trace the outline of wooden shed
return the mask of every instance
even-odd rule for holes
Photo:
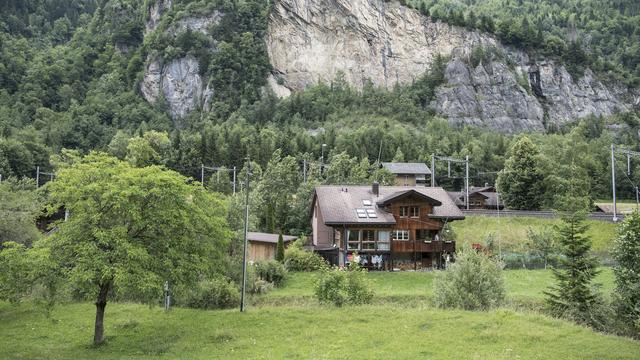
[[[279,234],[275,234],[254,232],[249,232],[247,237],[249,245],[248,255],[249,261],[255,262],[275,259],[276,248],[279,236]],[[295,236],[283,235],[283,239],[285,246],[297,239]]]

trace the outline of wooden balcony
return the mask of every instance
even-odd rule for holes
[[[455,252],[455,242],[435,241],[428,242],[420,241],[403,241],[394,240],[392,243],[392,251],[395,252],[450,252]]]

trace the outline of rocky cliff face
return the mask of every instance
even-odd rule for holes
[[[624,89],[610,88],[598,81],[592,72],[588,71],[579,79],[573,79],[564,67],[549,61],[534,63],[523,52],[503,47],[493,37],[436,22],[394,2],[378,0],[274,0],[265,41],[274,71],[268,80],[269,86],[280,96],[284,97],[321,81],[330,83],[340,72],[351,85],[360,88],[367,81],[389,88],[397,84],[409,84],[425,72],[438,54],[451,57],[445,72],[446,83],[439,88],[431,106],[453,124],[481,126],[505,132],[542,131],[551,126],[563,124],[588,115],[605,116],[640,105],[640,96],[633,97]],[[199,74],[197,59],[188,57],[167,61],[156,55],[150,55],[141,87],[142,94],[151,104],[163,97],[173,118],[178,120],[197,108],[206,110],[213,91]],[[174,36],[187,29],[203,32],[221,20],[222,14],[215,12],[207,15],[181,18],[164,29]],[[171,8],[172,0],[158,0],[150,6],[147,33],[156,31],[162,15]],[[474,66],[470,65],[470,53],[478,46],[496,49],[502,55]]]
[[[178,120],[184,117],[196,109],[207,109],[209,102],[212,97],[213,91],[207,84],[200,74],[198,60],[192,56],[188,56],[167,61],[157,54],[150,54],[147,59],[147,63],[143,80],[140,85],[140,90],[143,96],[148,102],[155,104],[162,98],[166,105],[170,116],[179,124]],[[176,36],[182,32],[187,30],[200,32],[206,34],[208,29],[219,22],[223,15],[217,11],[207,15],[182,18],[171,24],[165,31],[172,36]],[[156,30],[163,14],[170,9],[172,4],[171,0],[160,0],[150,6],[145,36]],[[215,47],[210,50],[215,52]]]
[[[423,74],[438,53],[463,53],[476,45],[496,43],[491,38],[431,21],[414,11],[396,4],[375,0],[276,0],[269,21],[269,29],[266,40],[271,62],[278,76],[284,78],[284,86],[296,91],[320,81],[330,82],[341,71],[348,82],[360,88],[367,79],[377,85],[390,87],[397,83],[408,83]]]
[[[625,90],[607,88],[588,70],[581,79],[573,79],[564,67],[549,61],[533,64],[525,53],[503,47],[494,39],[488,36],[432,21],[416,12],[399,5],[378,0],[276,0],[271,14],[267,45],[275,75],[279,79],[276,93],[284,94],[292,90],[300,90],[319,81],[330,82],[341,71],[349,83],[359,88],[367,79],[380,86],[390,86],[409,83],[427,70],[437,54],[452,56],[445,73],[447,83],[439,88],[432,106],[454,124],[483,126],[505,132],[541,131],[550,126],[563,124],[588,115],[606,116],[618,111],[627,111],[637,99],[629,99]],[[469,56],[474,46],[496,47],[505,56],[474,67],[469,65]]]

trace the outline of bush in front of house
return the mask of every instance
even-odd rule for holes
[[[187,307],[205,309],[223,309],[237,306],[240,301],[240,294],[236,285],[231,282],[227,277],[216,277],[214,278],[200,281],[197,286],[189,291],[186,295],[185,303]]]
[[[265,261],[259,262],[255,264],[257,276],[266,281],[272,283],[276,286],[283,284],[286,279],[287,274],[287,270],[283,264],[274,260],[269,261]]]
[[[434,283],[434,299],[437,306],[444,308],[456,308],[468,310],[486,310],[498,306],[504,301],[505,295],[504,281],[501,264],[494,261],[484,253],[476,251],[470,248],[466,248],[457,254],[456,262],[447,269],[437,274]]]
[[[285,250],[285,257],[284,264],[287,270],[291,271],[306,272],[321,270],[323,268],[327,266],[326,261],[316,253],[302,249],[302,240],[297,240]]]
[[[352,263],[348,269],[332,268],[324,268],[317,278],[315,286],[315,294],[320,303],[327,304],[332,304],[339,307],[345,305],[358,305],[370,303],[374,295],[372,288],[366,276],[366,269],[362,269],[356,263]]]

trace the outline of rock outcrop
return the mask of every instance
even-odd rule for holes
[[[360,88],[366,80],[371,80],[375,85],[391,87],[397,83],[408,83],[422,75],[437,55],[464,52],[479,44],[495,44],[494,40],[486,36],[452,27],[442,23],[433,22],[408,8],[378,0],[275,0],[271,14],[266,42],[272,66],[283,76],[285,86],[293,90],[300,90],[319,81],[331,82],[339,71],[344,73],[346,81]]]
[[[150,54],[147,59],[146,69],[140,87],[141,94],[149,102],[155,105],[161,98],[167,106],[169,114],[178,126],[180,120],[196,109],[208,109],[214,90],[207,85],[207,81],[200,75],[198,59],[189,55],[180,58],[168,60],[157,54]],[[175,36],[187,30],[207,34],[208,29],[219,22],[223,15],[219,12],[215,11],[210,14],[199,16],[183,17],[166,27],[166,33]],[[157,29],[162,14],[169,10],[172,4],[171,0],[159,0],[150,6],[145,36]],[[215,51],[215,42],[212,38],[210,51]]]
[[[397,83],[408,84],[421,75],[429,68],[437,54],[452,56],[445,70],[446,83],[438,89],[432,107],[454,124],[481,126],[505,132],[542,131],[549,126],[560,125],[590,115],[607,116],[619,111],[628,111],[633,100],[622,100],[627,95],[625,90],[612,90],[600,82],[589,69],[580,79],[573,79],[564,67],[549,61],[533,64],[525,53],[502,46],[492,37],[430,20],[417,12],[393,2],[378,0],[276,0],[270,17],[267,45],[272,65],[280,80],[277,93],[286,94],[283,87],[293,91],[302,89],[319,81],[331,82],[339,71],[352,86],[359,87],[368,80],[379,86],[391,87]],[[473,67],[469,65],[469,55],[475,46],[496,47],[505,57]]]
[[[581,78],[574,79],[564,67],[551,61],[534,62],[523,52],[503,46],[491,36],[437,22],[397,3],[380,0],[274,0],[265,40],[273,71],[266,83],[282,98],[319,82],[330,83],[339,73],[352,86],[360,89],[367,80],[378,86],[390,88],[397,84],[409,84],[426,72],[439,54],[450,58],[445,71],[446,83],[438,88],[431,106],[453,124],[481,126],[504,132],[541,131],[553,126],[559,126],[589,115],[606,116],[640,106],[640,95],[631,96],[627,89],[606,86],[588,69]],[[172,118],[176,121],[196,109],[207,110],[214,91],[200,75],[197,59],[189,56],[168,61],[153,53],[149,55],[140,91],[148,102],[155,103],[163,99]],[[163,31],[172,36],[188,30],[206,33],[225,16],[217,11],[191,16],[177,16],[171,24],[158,28],[162,16],[171,8],[172,0],[158,0],[149,7],[146,32]],[[473,66],[469,56],[477,46],[494,49],[500,54]],[[215,51],[215,39],[211,39],[211,51]]]
[[[141,91],[145,99],[151,103],[156,103],[161,95],[167,106],[170,116],[174,119],[182,119],[192,111],[200,107],[208,99],[202,98],[205,91],[202,78],[199,73],[199,65],[197,59],[191,56],[175,59],[163,65],[160,60],[153,60],[148,64],[141,87]]]

